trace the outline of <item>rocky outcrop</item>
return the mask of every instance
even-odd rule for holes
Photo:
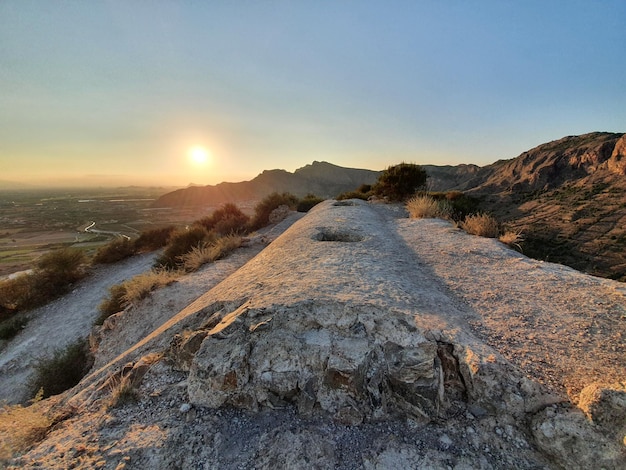
[[[615,423],[623,414],[623,388],[588,388],[578,409],[560,390],[534,380],[479,337],[479,315],[448,290],[403,236],[403,208],[375,206],[355,200],[320,204],[236,272],[217,285],[122,354],[94,372],[61,400],[66,408],[78,410],[17,464],[28,467],[65,468],[79,459],[86,465],[110,468],[194,468],[205,465],[221,468],[534,468],[584,468],[592,462],[614,470],[624,465],[623,432]],[[127,405],[107,405],[121,382],[137,388],[137,402]],[[494,256],[507,265],[519,258],[485,248],[462,256]],[[445,225],[461,243],[466,239],[451,226]]]

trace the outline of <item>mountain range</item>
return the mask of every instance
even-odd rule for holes
[[[453,166],[421,165],[429,175],[428,186],[431,191],[461,191],[478,199],[482,210],[492,213],[511,230],[520,231],[525,240],[523,250],[528,255],[565,264],[589,273],[626,281],[626,136],[622,133],[594,132],[578,136],[569,136],[537,146],[512,159],[501,160],[483,167],[465,164]],[[379,171],[340,167],[326,162],[315,162],[291,173],[284,170],[266,170],[250,181],[185,188],[164,195],[154,202],[154,207],[184,207],[198,205],[213,205],[229,202],[257,200],[272,192],[290,192],[301,197],[309,193],[326,198],[332,198],[343,192],[356,189],[360,184],[373,184],[379,176]]]

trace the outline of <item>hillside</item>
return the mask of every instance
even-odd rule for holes
[[[579,136],[571,136],[536,147],[511,160],[497,162],[480,170],[478,176],[463,184],[468,193],[482,198],[482,207],[495,215],[512,229],[522,231],[527,241],[522,246],[526,255],[561,263],[592,274],[626,281],[626,137],[622,134],[596,132]]]
[[[326,201],[304,216],[247,263],[220,281],[213,277],[204,293],[182,309],[177,308],[181,287],[170,286],[114,318],[97,334],[96,367],[74,389],[36,405],[54,416],[54,425],[31,451],[9,463],[14,468],[263,468],[475,468],[496,469],[623,468],[626,461],[624,442],[626,415],[626,322],[626,293],[622,284],[589,276],[562,266],[529,259],[494,240],[467,235],[445,221],[408,219],[401,207],[353,201]],[[211,278],[212,266],[197,276]]]
[[[266,170],[250,181],[203,186],[198,186],[182,189],[163,195],[152,206],[157,207],[186,207],[202,205],[217,205],[227,202],[253,201],[259,200],[273,192],[289,192],[299,197],[303,197],[310,193],[325,198],[331,198],[343,192],[353,190],[361,184],[371,184],[375,182],[379,173],[375,171],[340,167],[329,163],[316,161],[291,173],[284,170]]]

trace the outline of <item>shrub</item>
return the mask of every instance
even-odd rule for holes
[[[450,208],[450,218],[458,222],[464,220],[466,216],[477,212],[479,208],[479,199],[465,194],[459,191],[450,191],[448,192],[432,192],[428,194],[438,201],[447,201]]]
[[[125,306],[136,303],[147,296],[152,291],[163,286],[168,285],[175,281],[181,275],[177,272],[174,272],[161,269],[154,269],[146,273],[140,274],[123,283],[125,290],[123,297],[123,303]]]
[[[218,239],[213,243],[193,248],[189,253],[183,255],[183,267],[185,271],[190,272],[196,271],[202,266],[207,263],[213,262],[226,256],[233,251],[241,246],[242,238],[236,235],[229,235]]]
[[[296,209],[299,212],[308,212],[311,208],[320,203],[325,199],[320,198],[313,194],[308,194],[298,202]]]
[[[187,229],[176,230],[171,236],[165,249],[163,254],[156,260],[155,267],[162,267],[168,269],[176,269],[182,265],[182,256],[192,250],[192,248],[199,246],[203,242],[209,242],[215,239],[215,236],[210,234],[205,227],[199,225],[195,225]]]
[[[125,300],[126,292],[126,287],[124,283],[114,285],[109,288],[109,295],[99,306],[100,315],[95,322],[96,325],[102,325],[106,319],[110,316],[123,310],[128,305]]]
[[[452,210],[452,209],[448,201],[444,200],[440,200],[438,201],[427,195],[420,196],[415,196],[408,201],[406,205],[408,211],[411,218],[448,218]]]
[[[15,455],[24,452],[45,437],[53,422],[42,409],[41,403],[35,403],[30,406],[24,407],[20,405],[6,406],[0,408],[0,468],[4,468],[3,465]]]
[[[484,214],[476,214],[467,216],[464,221],[460,225],[467,233],[475,235],[492,238],[497,238],[500,233],[500,229],[498,221],[492,216],[482,213]]]
[[[255,214],[251,222],[251,229],[256,230],[268,225],[270,222],[269,218],[271,213],[277,208],[283,205],[288,206],[291,210],[295,210],[299,201],[297,197],[289,193],[280,193],[274,192],[266,197],[255,206]]]
[[[0,281],[0,319],[10,317],[19,312],[39,306],[65,293],[73,283],[82,278],[85,274],[84,266],[86,258],[83,252],[75,249],[68,248],[50,252],[39,259],[32,273],[19,276],[15,278]]]
[[[209,231],[213,230],[220,235],[239,234],[243,234],[247,232],[249,221],[249,217],[245,214],[233,203],[228,203],[216,210],[209,217],[205,217],[197,222]]]
[[[13,278],[0,281],[0,319],[8,318],[17,313],[34,307],[42,302],[42,298],[39,291],[36,287],[38,283],[38,277],[34,274],[24,274]]]
[[[18,334],[26,325],[28,322],[28,318],[24,316],[16,317],[12,319],[4,321],[0,323],[0,340],[7,340],[12,338]]]
[[[134,255],[136,250],[135,245],[130,239],[123,237],[118,237],[99,249],[93,259],[93,263],[105,264],[114,263],[130,257]]]
[[[157,250],[166,246],[168,240],[176,228],[172,225],[154,229],[142,232],[138,238],[134,242],[134,247],[136,252],[148,252]]]
[[[508,230],[499,236],[499,240],[503,243],[513,248],[517,248],[520,251],[522,251],[521,244],[524,240],[521,230],[515,231]]]
[[[50,252],[39,259],[36,264],[38,271],[48,274],[59,285],[68,285],[82,278],[84,274],[83,266],[87,261],[85,254],[81,250],[70,248],[65,248]]]
[[[93,358],[89,351],[88,343],[85,339],[81,339],[63,348],[55,350],[52,357],[40,359],[35,366],[35,375],[29,384],[34,396],[38,391],[43,390],[43,398],[58,394],[76,385],[88,371],[93,363]]]
[[[336,199],[338,200],[355,199],[368,200],[373,194],[372,185],[366,184],[362,184],[354,191],[345,192],[338,195]]]
[[[415,194],[420,189],[425,187],[428,176],[426,172],[419,165],[406,163],[402,163],[397,165],[388,167],[379,177],[373,189],[374,193],[378,196],[387,198],[392,201],[402,201]]]
[[[173,282],[179,277],[179,273],[162,269],[153,270],[146,273],[140,274],[120,284],[113,285],[109,289],[109,295],[99,306],[100,315],[95,321],[94,325],[102,325],[107,318],[144,298],[152,291],[158,288]]]

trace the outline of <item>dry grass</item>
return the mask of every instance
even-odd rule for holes
[[[45,413],[41,402],[36,402],[30,406],[24,408],[20,405],[8,406],[0,407],[0,467],[5,462],[17,454],[22,453],[45,437],[49,428],[53,424],[51,419]]]
[[[108,408],[114,408],[122,406],[126,404],[137,402],[139,399],[139,393],[130,380],[126,377],[124,377],[115,381],[111,386],[111,396],[108,403]]]
[[[161,287],[171,284],[180,276],[179,272],[162,269],[154,269],[148,272],[138,275],[123,283],[125,290],[123,297],[123,302],[127,305],[134,304],[143,299],[152,291]]]
[[[478,214],[468,215],[460,225],[467,233],[479,236],[491,238],[497,238],[500,234],[500,227],[498,221],[492,216],[482,213],[484,214]]]
[[[524,240],[521,230],[515,231],[506,230],[503,234],[499,236],[499,240],[503,243],[513,248],[517,248],[521,251],[521,244]]]
[[[205,264],[213,262],[226,256],[233,251],[241,246],[242,242],[242,237],[237,235],[230,235],[217,239],[215,242],[196,247],[182,257],[184,270],[188,272],[196,271]]]
[[[431,197],[426,195],[418,196],[412,198],[407,202],[406,207],[409,212],[411,218],[447,218],[451,213],[452,209],[449,202],[445,200],[438,201]]]

